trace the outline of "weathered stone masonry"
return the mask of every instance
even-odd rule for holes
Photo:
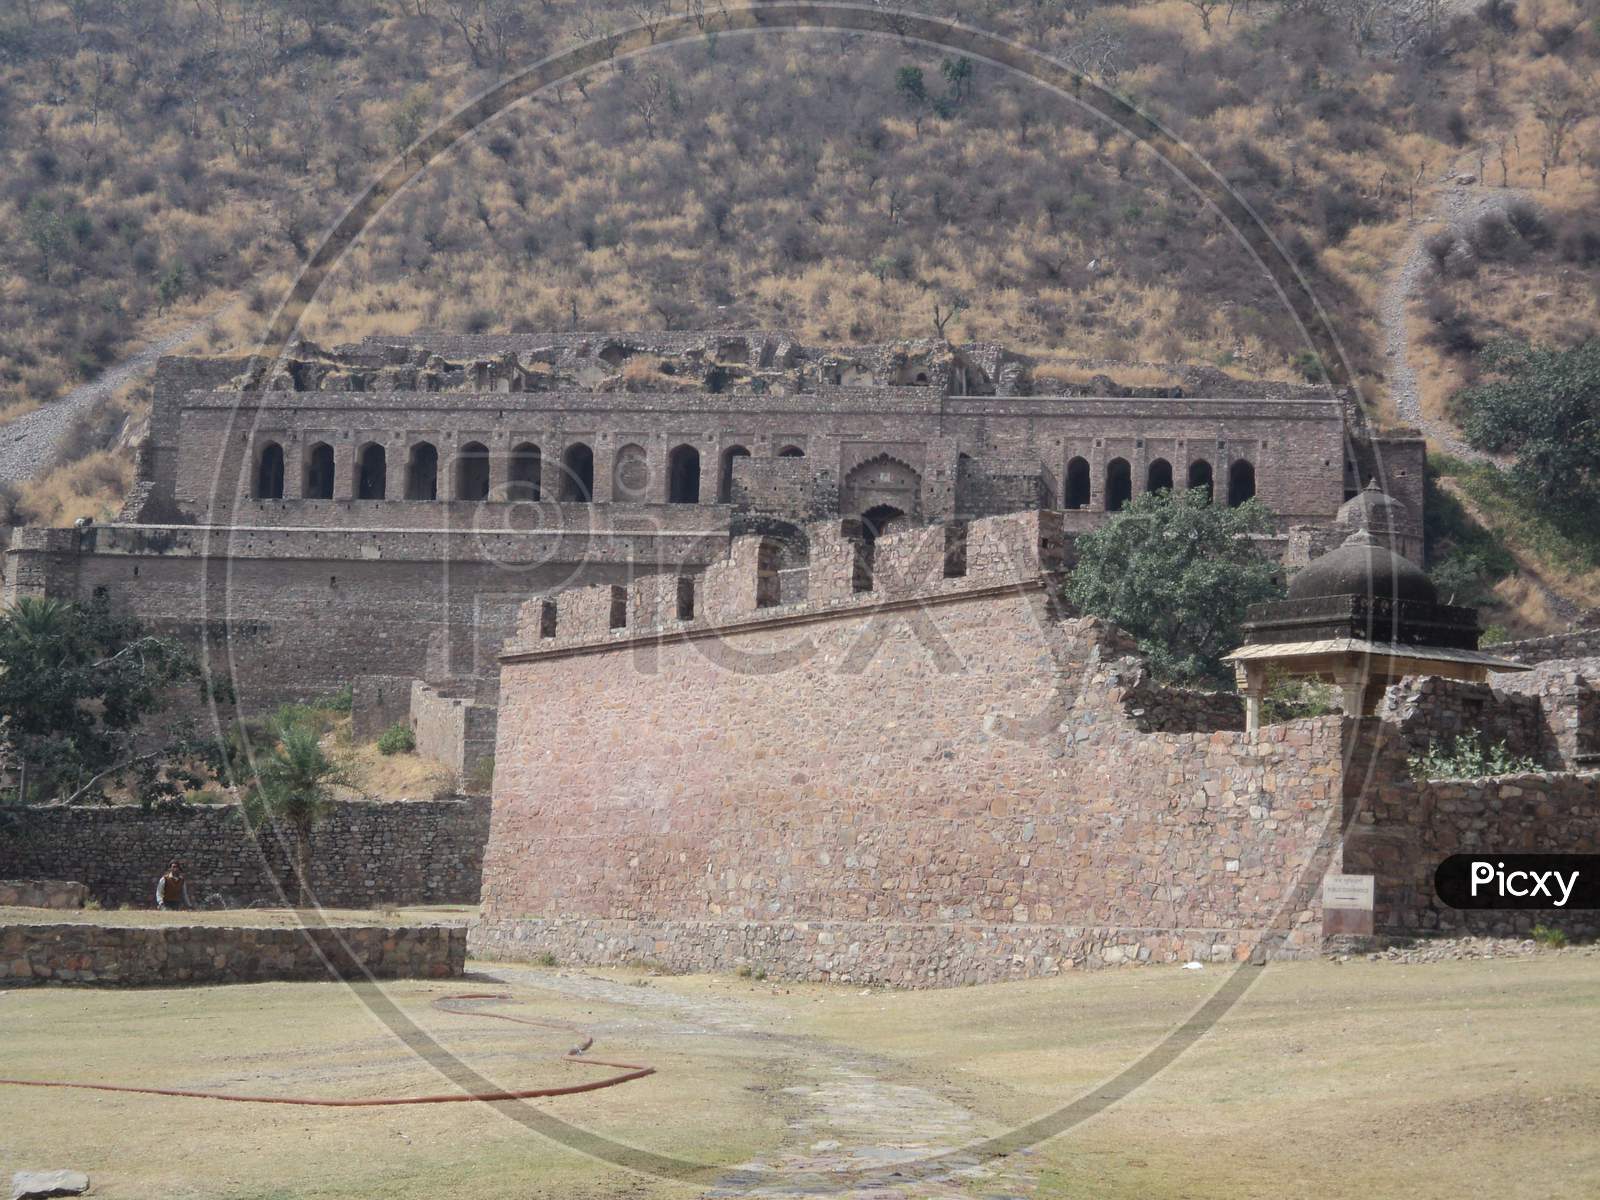
[[[278,903],[285,893],[293,900],[292,842],[268,829],[253,838],[235,805],[199,805],[146,810],[130,807],[0,808],[0,877],[68,879],[86,884],[92,897],[106,905],[153,906],[155,880],[174,857],[184,862],[191,893],[197,902],[216,892],[234,906],[260,901]],[[488,802],[482,797],[448,801],[344,802],[313,831],[312,886],[318,901],[325,906],[360,908],[383,903],[424,904],[471,903],[478,901],[483,850],[487,833]]]

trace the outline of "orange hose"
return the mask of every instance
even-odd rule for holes
[[[385,1097],[358,1099],[338,1099],[268,1096],[205,1091],[59,1081],[0,1079],[0,1085],[88,1090],[251,1103],[302,1105],[329,1107],[366,1107],[471,1102],[487,1102],[569,1095],[607,1088],[655,1074],[653,1066],[582,1057],[594,1042],[587,1035],[582,1042],[559,1057],[562,1062],[618,1068],[622,1073],[598,1080],[562,1086],[482,1093],[465,1093],[410,1097]],[[444,1006],[451,1001],[474,1000],[510,1000],[515,997],[505,993],[464,993],[437,998],[433,1006],[441,1012],[487,1017],[525,1025],[572,1031],[571,1025],[489,1012],[470,1013]]]

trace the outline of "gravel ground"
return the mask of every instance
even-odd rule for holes
[[[1345,962],[1355,958],[1364,958],[1369,961],[1414,964],[1469,960],[1521,958],[1549,955],[1591,958],[1600,956],[1600,944],[1573,945],[1558,949],[1540,945],[1531,938],[1468,936],[1456,938],[1429,938],[1388,946],[1381,950],[1362,954],[1339,954],[1331,956],[1335,961]]]
[[[76,418],[92,411],[95,405],[140,373],[153,367],[160,355],[174,352],[207,329],[214,319],[214,315],[184,327],[146,346],[130,358],[106,371],[96,379],[73,390],[57,400],[0,427],[0,483],[22,484],[47,471],[56,462]]]

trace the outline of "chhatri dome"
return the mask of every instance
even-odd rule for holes
[[[1268,673],[1272,668],[1290,676],[1309,677],[1340,685],[1346,716],[1372,715],[1386,687],[1403,677],[1420,675],[1482,681],[1490,671],[1523,671],[1531,668],[1480,651],[1477,612],[1472,608],[1438,603],[1438,590],[1422,569],[1377,541],[1369,530],[1358,529],[1333,551],[1311,562],[1293,577],[1285,600],[1250,606],[1244,626],[1245,644],[1225,657],[1234,663],[1239,689],[1247,701],[1247,730],[1258,730]]]

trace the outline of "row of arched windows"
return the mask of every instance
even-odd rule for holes
[[[1107,462],[1101,499],[1104,511],[1118,512],[1131,501],[1133,494],[1132,468],[1128,460],[1118,457]],[[1090,507],[1092,493],[1090,464],[1083,457],[1074,457],[1067,465],[1063,502],[1066,509],[1080,509]],[[1234,508],[1254,497],[1256,490],[1255,469],[1249,461],[1239,458],[1228,467],[1227,503]],[[1147,493],[1174,488],[1174,470],[1169,460],[1157,458],[1147,466],[1145,486]],[[1187,470],[1186,486],[1191,489],[1202,489],[1209,498],[1214,492],[1214,474],[1212,464],[1203,458],[1191,462]]]
[[[491,491],[490,452],[482,442],[466,442],[456,454],[446,498],[469,501],[487,501]],[[432,443],[420,442],[410,447],[403,477],[403,496],[405,500],[426,501],[441,499],[439,451]],[[594,454],[591,446],[578,441],[563,451],[556,500],[588,503],[594,496]],[[667,499],[673,503],[700,503],[701,457],[698,448],[684,443],[669,451],[667,463]],[[511,449],[506,500],[541,500],[543,457],[538,444],[522,443]],[[389,486],[387,450],[381,443],[367,443],[356,451],[354,499],[386,500]],[[644,499],[650,476],[644,447],[632,443],[617,450],[613,472],[613,494],[619,499]],[[307,499],[334,499],[336,475],[333,446],[319,441],[306,449],[301,496]],[[269,440],[258,449],[252,493],[256,499],[281,500],[285,494],[285,457],[281,444]],[[751,454],[745,446],[733,446],[722,451],[718,482],[718,503],[730,503],[735,461]],[[802,458],[805,451],[792,444],[779,451],[779,458]]]

